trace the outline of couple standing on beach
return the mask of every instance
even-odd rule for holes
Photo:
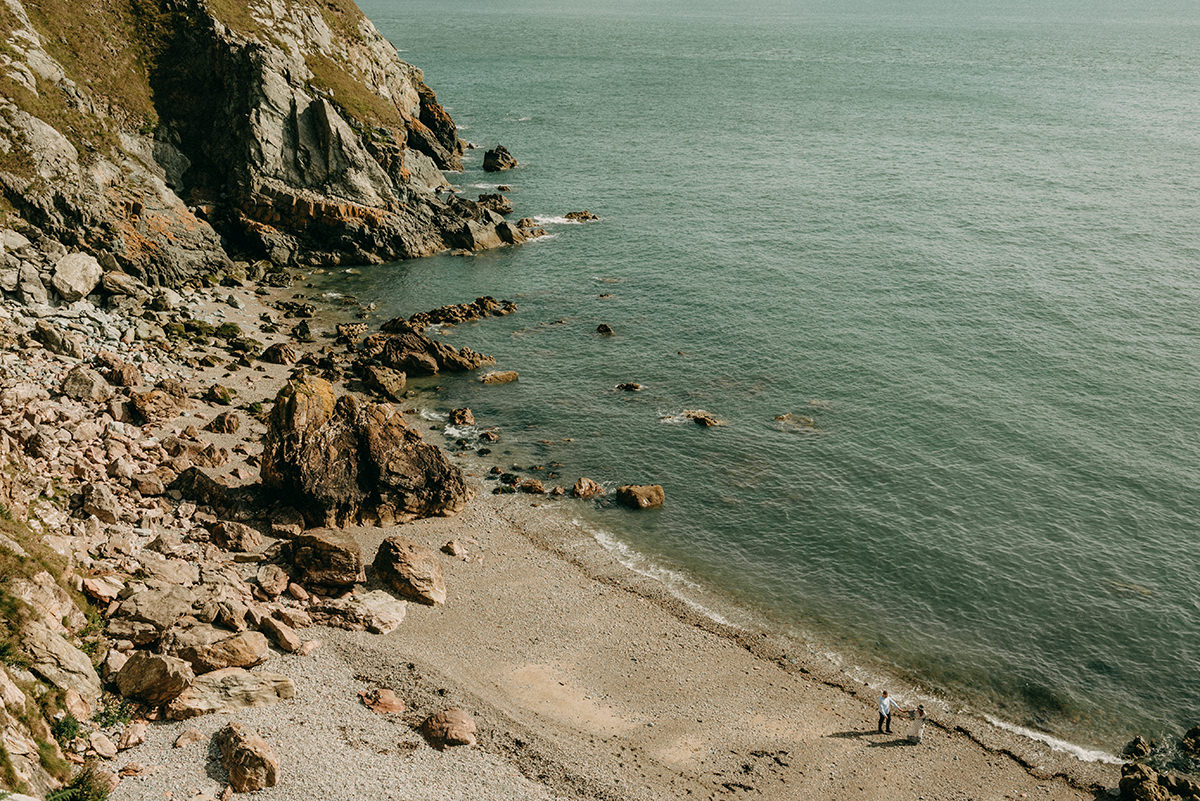
[[[886,733],[891,733],[891,718],[893,712],[905,712],[894,699],[890,697],[888,691],[884,690],[878,702],[879,712],[878,733],[884,733],[886,728]],[[918,744],[922,741],[923,730],[926,718],[925,712],[922,705],[918,705],[914,715],[914,720],[908,735],[908,740],[913,744]]]

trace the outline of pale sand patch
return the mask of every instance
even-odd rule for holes
[[[506,691],[514,701],[532,713],[551,719],[555,722],[588,733],[607,735],[629,732],[636,724],[624,718],[614,709],[589,697],[585,688],[565,680],[566,674],[547,665],[528,664],[509,671],[502,681],[501,689]]]

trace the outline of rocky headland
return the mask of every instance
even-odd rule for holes
[[[431,331],[513,313],[514,304],[486,297],[375,325],[365,305],[323,310],[292,287],[305,270],[515,244],[539,233],[531,220],[508,224],[511,203],[498,194],[471,201],[444,191],[465,147],[434,94],[349,0],[109,0],[82,17],[61,0],[4,0],[0,81],[0,798],[210,799],[254,791],[266,798],[780,798],[1084,798],[1109,791],[1128,799],[1197,798],[1200,787],[1154,767],[1154,749],[1130,757],[1123,780],[1112,765],[1070,766],[1036,743],[1014,744],[951,714],[932,720],[928,751],[877,748],[865,726],[872,689],[797,659],[765,635],[714,622],[537,511],[543,501],[604,502],[610,490],[582,476],[569,487],[465,461],[416,424],[410,379],[474,371],[486,385],[519,380],[484,353],[450,345]],[[640,511],[666,502],[661,485],[611,487],[614,501]],[[499,170],[517,165],[502,146],[487,161]],[[475,425],[470,409],[450,409],[452,424]],[[708,412],[690,411],[698,425],[720,425]]]

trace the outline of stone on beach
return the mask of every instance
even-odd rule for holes
[[[166,704],[174,700],[194,682],[195,676],[191,666],[187,661],[179,658],[142,651],[136,651],[117,674],[114,681],[123,696],[155,706]]]
[[[61,258],[56,265],[51,282],[53,287],[64,300],[71,302],[79,300],[90,294],[100,282],[104,270],[92,255],[81,253],[72,253]]]
[[[447,709],[430,716],[420,725],[420,731],[433,746],[440,749],[460,745],[471,746],[476,744],[477,726],[470,714],[458,707]]]
[[[252,792],[277,785],[279,773],[279,761],[266,741],[255,731],[239,723],[233,722],[228,724],[214,735],[214,740],[221,753],[223,766],[228,773],[230,784],[236,792]]]
[[[460,469],[449,462],[439,449],[422,441],[420,434],[406,424],[402,414],[389,404],[362,403],[350,395],[335,399],[331,385],[322,379],[304,376],[293,380],[278,394],[264,441],[262,472],[264,486],[284,493],[320,521],[331,523],[351,522],[367,513],[398,520],[457,513],[471,495]]]
[[[662,485],[626,485],[616,488],[616,500],[629,508],[640,509],[646,509],[660,507],[665,503],[665,494]]]
[[[378,576],[404,597],[428,605],[444,604],[446,600],[446,587],[442,569],[437,556],[432,550],[403,537],[393,536],[383,540],[372,563]]]
[[[362,594],[356,594],[348,598],[332,599],[314,604],[308,608],[314,622],[355,631],[367,630],[374,633],[385,634],[395,630],[403,621],[406,614],[406,603],[381,590],[375,590]]]
[[[305,583],[323,587],[344,588],[365,580],[364,564],[360,545],[351,533],[339,529],[324,528],[307,530],[288,543],[285,551],[289,556],[297,579]]]
[[[182,720],[214,712],[226,712],[238,709],[267,706],[295,696],[295,685],[291,679],[280,674],[264,671],[253,673],[241,668],[233,667],[207,673],[196,678],[192,684],[167,705],[166,714],[170,720]]]

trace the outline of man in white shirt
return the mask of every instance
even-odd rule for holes
[[[888,691],[884,690],[878,701],[879,712],[878,733],[884,733],[886,728],[886,733],[891,733],[891,716],[894,711],[905,712],[894,699],[890,697]]]

